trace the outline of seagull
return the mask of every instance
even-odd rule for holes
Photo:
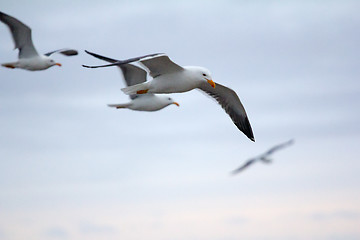
[[[138,111],[155,111],[160,110],[172,104],[179,106],[180,105],[169,97],[165,96],[157,96],[151,93],[146,94],[140,94],[142,95],[136,94],[130,95],[131,100],[129,103],[119,104],[108,104],[109,107],[114,107],[118,109],[121,108],[125,108]],[[131,86],[137,84],[145,82],[147,75],[146,71],[141,68],[131,64],[124,64],[122,65],[118,65],[124,77],[127,86]],[[85,50],[85,52],[95,57],[111,63],[120,62],[117,60],[102,56]]]
[[[8,15],[0,11],[0,21],[8,26],[12,34],[13,39],[15,44],[15,48],[19,49],[18,62],[11,62],[2,64],[2,66],[9,68],[19,68],[29,70],[31,71],[44,70],[55,65],[60,66],[62,65],[56,62],[52,59],[49,56],[55,53],[60,53],[64,55],[69,56],[77,55],[79,53],[75,50],[66,48],[53,51],[47,53],[43,55],[39,55],[34,46],[31,35],[31,28],[15,18]]]
[[[212,80],[211,73],[205,68],[201,67],[187,66],[183,67],[175,63],[165,54],[153,54],[153,56],[144,56],[144,58],[134,58],[143,65],[153,79],[149,81],[133,85],[122,89],[123,93],[130,95],[134,94],[157,93],[178,93],[190,91],[196,88],[206,93],[217,101],[230,117],[239,130],[243,132],[250,140],[255,141],[252,129],[246,112],[238,96],[235,91]],[[85,66],[94,68],[101,67],[105,67],[125,64],[133,61],[133,59],[128,59],[110,64],[98,66]]]
[[[232,174],[236,174],[242,171],[247,168],[251,165],[257,161],[261,161],[268,164],[272,162],[272,159],[269,158],[270,155],[274,153],[274,152],[286,147],[294,143],[294,141],[293,139],[286,142],[275,146],[271,148],[266,152],[256,157],[250,159],[243,164],[243,165],[236,169],[232,171]]]

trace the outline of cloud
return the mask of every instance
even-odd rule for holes
[[[316,213],[311,216],[311,218],[318,221],[333,220],[347,220],[351,221],[358,220],[360,219],[360,212],[355,210],[337,210],[339,211],[327,212],[322,212]]]
[[[224,221],[226,221],[226,223],[233,225],[243,225],[249,222],[249,219],[245,217],[241,216],[232,216],[234,217],[230,217]]]
[[[360,234],[358,233],[345,233],[343,234],[337,234],[329,235],[327,238],[326,236],[326,240],[345,240],[343,239],[350,240],[356,240],[360,239]]]
[[[51,228],[50,228],[45,231],[45,235],[48,237],[58,239],[67,239],[69,235],[67,231],[64,229],[60,227],[53,227]]]
[[[116,228],[110,225],[100,224],[96,224],[88,222],[82,222],[81,224],[80,222],[79,228],[80,232],[84,234],[112,234],[116,232]]]
[[[5,239],[5,234],[2,228],[0,228],[0,239]]]

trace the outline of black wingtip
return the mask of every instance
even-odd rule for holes
[[[59,52],[62,54],[68,56],[74,56],[78,55],[78,51],[73,49],[70,49],[65,51]]]
[[[86,53],[93,56],[96,54],[87,50],[84,50],[85,52]]]
[[[8,16],[10,16],[4,13],[5,12],[0,11],[0,17]]]
[[[232,176],[234,176],[240,173],[240,171],[241,173],[243,169],[240,169],[239,168],[232,170],[229,174]]]
[[[255,138],[252,130],[250,122],[247,116],[245,119],[245,121],[243,127],[244,128],[240,130],[252,141],[255,142]]]

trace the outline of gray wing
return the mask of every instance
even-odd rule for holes
[[[146,80],[147,72],[139,67],[136,66],[131,64],[123,64],[125,65],[120,65],[119,68],[121,69],[124,76],[124,78],[128,86],[130,86],[145,82]]]
[[[90,55],[92,55],[92,56],[105,61],[112,63],[120,62],[120,60],[113,59],[108,57],[103,56],[89,51],[85,50],[86,53]]]
[[[146,71],[134,65],[130,64],[123,64],[125,65],[121,65],[117,66],[121,69],[122,72],[127,85],[130,86],[145,82],[146,81],[147,73]],[[131,97],[129,98],[134,99],[138,97],[141,97],[141,95],[134,94],[129,96]]]
[[[208,83],[203,83],[199,89],[203,91],[212,97],[217,101],[230,117],[239,130],[243,132],[250,140],[255,141],[255,140],[251,126],[245,110],[237,94],[231,89],[222,85],[217,83],[215,88],[211,87]]]
[[[61,49],[49,52],[43,55],[48,56],[49,56],[55,53],[60,53],[67,56],[71,56],[78,55],[78,51],[73,49],[65,48],[63,49]]]
[[[26,25],[20,21],[15,18],[8,15],[2,12],[0,12],[0,20],[8,26],[12,34],[13,39],[15,44],[15,48],[19,49],[19,58],[28,58],[33,57],[38,55],[38,54],[33,44],[31,34],[31,29]]]
[[[90,68],[99,68],[106,67],[117,66],[121,65],[138,61],[144,58],[145,58],[158,55],[161,53],[156,53],[154,54],[150,54],[138,57],[136,57],[124,60],[117,60],[111,63],[112,64],[100,65],[94,66],[82,65],[83,67]],[[90,52],[85,50],[85,52],[90,53],[88,54],[92,55],[96,57],[99,56],[101,57],[97,57],[106,61],[105,59],[110,59]],[[114,60],[113,58],[112,60]],[[96,55],[98,56],[95,56]]]
[[[170,60],[168,56],[164,55],[157,55],[159,56],[150,57],[143,59],[140,60],[140,63],[144,65],[149,71],[150,76],[154,78],[162,74],[185,70],[183,68],[172,61]]]
[[[269,155],[276,151],[286,147],[292,144],[293,144],[294,140],[292,139],[286,142],[275,146],[268,150],[264,155]]]
[[[126,82],[127,86],[130,86],[141,83],[146,81],[146,78],[147,74],[145,70],[141,69],[141,68],[131,64],[125,64],[121,65],[116,65],[120,68]],[[120,62],[120,60],[118,60],[99,55],[85,50],[85,52],[95,57],[108,62],[113,63]],[[140,96],[135,94],[136,95],[130,95],[130,99],[134,99]]]
[[[232,171],[232,174],[236,174],[242,171],[247,168],[254,163],[255,163],[255,161],[259,159],[256,158],[251,159],[249,160],[238,168]]]

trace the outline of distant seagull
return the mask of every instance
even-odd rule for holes
[[[250,159],[244,164],[238,168],[233,171],[232,170],[232,174],[236,174],[242,171],[247,168],[251,165],[257,161],[262,161],[263,163],[267,163],[267,164],[272,162],[272,159],[269,158],[270,155],[274,153],[274,152],[286,147],[289,146],[294,143],[294,141],[293,139],[286,142],[275,146],[270,149],[266,152],[261,155]]]
[[[31,33],[31,29],[26,25],[20,21],[15,18],[8,15],[0,11],[0,21],[1,21],[8,26],[12,34],[13,39],[15,44],[15,48],[19,49],[18,61],[16,62],[5,63],[1,65],[8,68],[19,68],[28,70],[33,71],[40,70],[44,70],[54,65],[61,66],[61,64],[56,62],[48,56],[54,53],[60,53],[64,55],[69,56],[77,55],[79,53],[75,50],[71,49],[61,49],[49,52],[43,55],[39,55],[34,46],[32,40]]]
[[[123,108],[127,108],[132,110],[143,111],[156,111],[164,108],[172,104],[179,106],[180,105],[169,97],[165,96],[157,96],[151,93],[147,94],[143,94],[139,95],[138,94],[130,95],[131,102],[122,104],[110,104],[107,106],[118,108],[116,109]],[[142,83],[146,81],[147,74],[145,70],[134,65],[130,64],[117,65],[122,72],[127,86],[131,86],[137,84]],[[117,60],[102,56],[85,50],[85,52],[95,57],[111,63],[120,62]]]
[[[210,71],[202,67],[195,67],[193,66],[183,67],[171,61],[167,55],[160,54],[140,59],[140,63],[145,66],[153,80],[141,83],[122,89],[124,93],[131,95],[132,94],[157,93],[177,93],[186,92],[197,88],[203,91],[212,97],[218,102],[231,118],[234,123],[247,137],[253,141],[255,140],[251,126],[245,110],[236,93],[231,89],[220,84],[213,82]],[[102,66],[92,66],[95,67],[104,67],[124,64],[125,63],[129,63],[129,60],[125,60]]]

